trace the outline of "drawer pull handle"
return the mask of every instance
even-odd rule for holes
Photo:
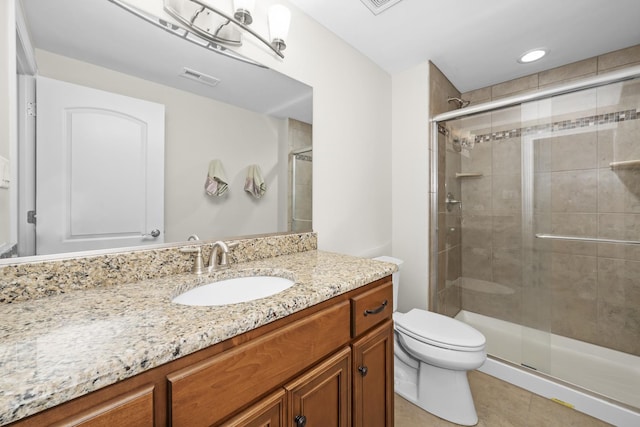
[[[362,377],[364,377],[366,376],[368,372],[368,368],[365,366],[360,366],[359,368],[358,366],[358,371],[359,371]]]
[[[303,415],[297,415],[294,420],[296,424],[296,427],[305,427],[307,420],[305,416]]]
[[[381,305],[378,308],[371,310],[368,309],[364,311],[364,316],[366,316],[380,313],[381,312],[385,309],[388,304],[388,300],[384,300]]]

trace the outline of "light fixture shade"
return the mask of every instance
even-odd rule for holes
[[[291,13],[287,7],[277,4],[270,7],[268,14],[269,27],[271,40],[274,41],[286,42],[288,35],[291,17]]]

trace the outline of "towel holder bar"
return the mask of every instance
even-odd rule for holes
[[[543,239],[558,240],[581,241],[585,242],[608,243],[619,244],[640,245],[640,241],[632,240],[628,240],[610,239],[587,237],[568,236],[545,234],[539,233],[534,235],[537,238]]]

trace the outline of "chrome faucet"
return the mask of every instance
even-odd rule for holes
[[[194,259],[194,263],[191,271],[196,274],[202,274],[205,270],[203,257],[202,252],[202,246],[195,246],[197,247],[181,248],[179,252],[188,253],[195,253],[196,255]],[[187,241],[198,241],[200,240],[196,234],[189,236]]]
[[[228,256],[229,250],[237,246],[238,246],[238,242],[228,244],[223,241],[217,241],[212,244],[212,248],[208,268],[209,272],[229,268]]]

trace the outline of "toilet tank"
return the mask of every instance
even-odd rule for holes
[[[372,259],[376,260],[396,264],[398,267],[398,271],[392,274],[393,292],[393,312],[397,311],[397,305],[399,285],[400,275],[400,270],[402,263],[403,265],[403,260],[396,258],[388,256],[379,256]]]

